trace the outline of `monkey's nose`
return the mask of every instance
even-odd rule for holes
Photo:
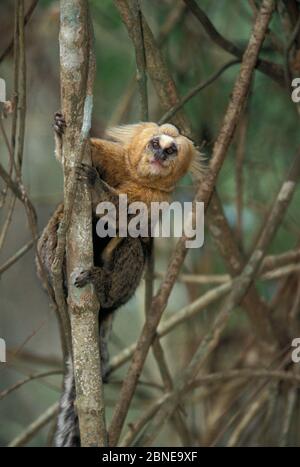
[[[166,154],[165,154],[163,149],[159,148],[161,149],[156,150],[155,153],[155,160],[160,161],[166,160]]]

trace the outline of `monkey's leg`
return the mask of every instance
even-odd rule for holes
[[[117,236],[113,238],[112,238],[104,249],[101,255],[101,259],[105,267],[110,271],[113,267],[114,254],[116,249],[124,239],[124,238]]]
[[[145,248],[140,239],[135,239],[127,236],[114,250],[114,264],[112,270],[108,269],[104,263],[102,267],[93,267],[80,273],[74,281],[74,285],[78,287],[82,287],[89,283],[94,284],[101,308],[106,310],[109,313],[113,311],[128,301],[133,294],[140,281],[144,267],[146,256]]]
[[[75,287],[82,287],[89,283],[93,283],[100,303],[99,324],[100,343],[101,365],[102,381],[107,383],[107,378],[110,371],[109,364],[109,360],[108,343],[111,331],[112,323],[112,315],[105,313],[105,308],[107,304],[107,298],[108,290],[110,286],[107,282],[107,275],[102,268],[96,267],[92,267],[91,269],[83,271],[78,275],[74,283]]]

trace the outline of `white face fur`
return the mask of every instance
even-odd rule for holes
[[[141,160],[138,168],[141,172],[142,175],[146,175],[150,174],[154,176],[164,176],[168,175],[171,171],[178,153],[179,149],[174,137],[166,134],[160,134],[153,136],[145,148],[145,152]]]

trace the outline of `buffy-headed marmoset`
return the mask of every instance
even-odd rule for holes
[[[134,293],[141,279],[147,258],[151,251],[151,238],[140,237],[134,238],[129,236],[122,238],[99,238],[96,232],[96,224],[97,220],[96,207],[101,201],[110,201],[118,205],[118,194],[127,194],[128,202],[141,201],[150,207],[151,202],[169,201],[178,181],[189,171],[198,175],[202,165],[200,154],[190,139],[182,135],[174,125],[170,124],[159,125],[151,121],[121,126],[107,130],[105,139],[90,138],[92,165],[80,164],[76,169],[78,183],[86,183],[92,194],[94,264],[91,269],[80,273],[75,280],[75,285],[81,287],[90,282],[94,284],[100,305],[99,321],[101,326],[106,317],[128,301]],[[64,382],[64,392],[62,397],[55,442],[56,446],[80,446],[77,414],[74,406],[75,390],[72,362],[69,362],[69,369]],[[51,269],[57,242],[57,230],[63,214],[63,203],[55,211],[44,230],[38,242],[39,255],[51,285]],[[62,114],[57,112],[54,123],[56,146],[56,156],[62,162],[62,150],[63,134],[67,123]],[[39,277],[43,278],[38,265]]]

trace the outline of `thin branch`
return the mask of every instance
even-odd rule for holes
[[[32,248],[34,244],[34,240],[33,239],[28,242],[13,255],[4,263],[0,266],[0,276],[14,264],[21,258]]]
[[[257,16],[246,51],[243,57],[240,73],[236,81],[231,98],[218,139],[215,144],[209,171],[197,194],[195,199],[203,201],[207,207],[220,169],[224,160],[243,106],[246,100],[252,78],[253,72],[258,56],[274,6],[274,2],[270,0],[264,0],[260,12]],[[153,300],[151,308],[139,339],[137,345],[132,362],[128,370],[113,416],[109,433],[110,445],[115,446],[118,442],[123,425],[142,369],[157,328],[182,264],[186,255],[185,237],[182,237],[177,244],[167,270],[166,277]],[[130,11],[125,0],[114,0],[129,28],[131,25]],[[152,34],[145,22],[144,35],[148,53],[157,55],[157,49],[153,51]],[[167,81],[169,77],[167,69],[161,69],[158,73],[167,75]],[[147,64],[149,75],[152,64],[147,55]],[[175,100],[177,101],[176,91],[174,90]],[[170,93],[170,87],[164,91]],[[155,69],[157,73],[157,63]]]
[[[39,417],[27,427],[24,431],[8,444],[8,447],[18,447],[26,445],[36,434],[56,416],[58,412],[59,407],[59,403],[55,403],[50,407]]]
[[[54,371],[50,371],[31,375],[24,379],[19,381],[9,388],[4,390],[0,393],[0,400],[4,399],[7,396],[29,382],[46,377],[54,375],[61,375],[63,371],[56,370],[52,370]]]
[[[300,385],[300,376],[294,373],[286,371],[274,370],[260,369],[253,368],[249,369],[243,369],[231,370],[220,372],[213,373],[199,377],[192,382],[191,385],[194,389],[204,384],[213,384],[226,382],[228,380],[237,378],[248,379],[254,378],[265,379],[263,378],[285,381],[295,385]]]
[[[237,218],[236,223],[236,235],[239,245],[243,249],[242,241],[243,235],[243,199],[244,189],[243,165],[245,158],[246,136],[247,133],[248,119],[247,107],[244,113],[241,118],[241,121],[238,128],[237,138],[236,157],[235,184],[236,182],[236,214]]]
[[[165,43],[172,31],[183,17],[186,10],[185,5],[179,0],[176,6],[172,5],[170,12],[165,21],[162,25],[157,40],[158,47],[162,47]],[[136,81],[134,76],[129,82],[118,104],[109,121],[108,126],[114,126],[118,124],[124,120],[129,108],[133,98],[135,94],[135,85]]]
[[[26,26],[30,19],[39,0],[33,0],[24,18],[24,26]],[[2,62],[4,58],[6,58],[13,48],[14,44],[14,38],[12,38],[9,44],[0,56],[0,63]]]
[[[165,394],[152,404],[149,409],[144,411],[140,418],[135,422],[129,425],[128,432],[124,436],[120,443],[120,447],[127,447],[131,446],[136,437],[157,412],[162,405],[170,398],[170,394]]]
[[[292,199],[300,172],[300,158],[298,152],[294,159],[288,174],[281,187],[270,212],[256,246],[242,272],[239,277],[235,279],[234,285],[225,302],[214,322],[211,329],[201,341],[190,363],[177,380],[173,398],[157,414],[151,423],[151,429],[148,430],[147,438],[143,440],[146,443],[148,439],[152,441],[155,435],[158,431],[172,414],[187,386],[191,381],[195,379],[199,371],[207,360],[208,355],[214,350],[227,324],[233,310],[241,301],[255,277],[264,256],[266,250],[279,227],[286,212],[287,207]]]
[[[245,264],[245,260],[240,250],[237,245],[233,240],[233,234],[225,215],[220,199],[214,194],[211,200],[207,215],[208,226],[212,237],[217,246],[219,252],[224,259],[231,276],[234,277],[239,275],[242,269]],[[261,345],[266,346],[273,346],[276,341],[273,325],[268,307],[264,301],[262,301],[253,284],[247,292],[242,303],[246,308],[253,330],[260,340]]]
[[[202,9],[198,5],[195,0],[183,0],[191,11],[199,21],[210,38],[214,42],[220,47],[224,50],[233,55],[241,59],[246,51],[239,48],[234,44],[220,34],[216,29],[208,17]],[[255,67],[275,81],[278,84],[282,87],[285,87],[284,71],[282,66],[263,59],[258,59],[255,65]]]
[[[184,307],[175,314],[161,323],[157,329],[156,336],[159,338],[163,337],[173,330],[178,325],[185,322],[198,314],[199,312],[226,295],[232,287],[232,283],[229,282],[208,291],[193,302]],[[111,359],[109,366],[111,372],[115,371],[131,359],[136,349],[136,342],[122,351],[117,355]]]
[[[17,140],[17,150],[14,158],[16,161],[19,173],[20,173],[22,164],[24,148],[25,129],[26,115],[26,67],[25,44],[24,17],[24,0],[19,0],[18,17],[18,25],[19,47],[19,74],[18,97],[18,102],[16,111],[18,115],[17,119],[18,123]]]
[[[283,416],[282,428],[279,441],[279,447],[283,447],[287,446],[288,435],[291,427],[292,418],[294,413],[295,406],[297,401],[298,393],[297,389],[294,387],[290,388],[289,388],[285,405],[284,415]]]
[[[285,61],[285,66],[284,68],[285,72],[285,76],[286,86],[289,93],[290,91],[292,79],[292,75],[290,69],[290,61],[289,63],[290,57],[290,52],[297,37],[300,30],[300,14],[297,21],[297,22],[292,32],[285,50],[285,55],[284,53]]]
[[[136,59],[137,71],[136,77],[139,89],[140,100],[141,110],[141,121],[148,121],[149,119],[148,101],[147,84],[146,61],[145,47],[144,38],[143,25],[143,21],[140,4],[140,0],[129,0],[129,4],[132,12],[133,20],[133,28],[129,32],[133,42],[135,49],[135,55]]]
[[[269,398],[269,390],[267,389],[262,392],[260,396],[256,398],[247,410],[235,428],[230,437],[227,444],[228,447],[232,447],[237,446],[243,433],[253,420],[261,411],[263,407],[267,402]]]
[[[173,116],[191,99],[199,92],[206,88],[220,77],[226,70],[239,63],[241,63],[241,59],[235,59],[237,60],[232,60],[228,62],[224,65],[216,72],[209,78],[203,82],[202,81],[188,92],[179,102],[168,110],[161,118],[157,124],[161,125],[172,119]]]

